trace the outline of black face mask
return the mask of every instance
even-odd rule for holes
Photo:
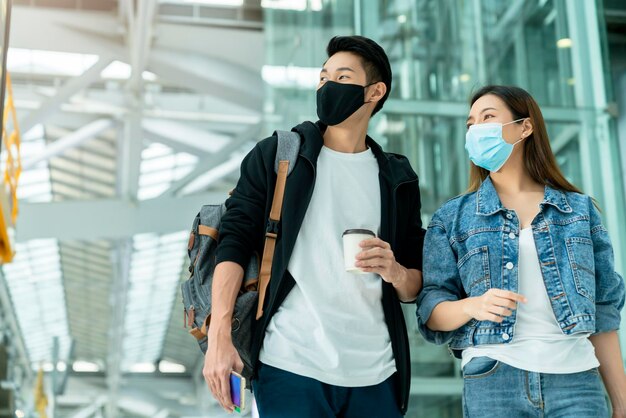
[[[331,81],[326,81],[324,85],[317,90],[317,114],[321,122],[329,126],[340,124],[357,111],[362,106],[365,104],[365,88],[377,83],[373,83],[363,86],[352,84],[344,84]]]

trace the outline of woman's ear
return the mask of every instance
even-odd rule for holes
[[[522,128],[523,128],[522,133],[522,138],[526,138],[530,136],[533,132],[534,127],[533,126],[532,121],[529,117],[523,121]]]
[[[387,88],[384,82],[379,82],[369,87],[368,95],[369,94],[370,94],[369,99],[365,102],[369,103],[373,103],[377,102],[382,99],[385,95],[387,91]]]

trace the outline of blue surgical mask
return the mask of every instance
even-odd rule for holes
[[[497,123],[489,123],[475,124],[470,126],[466,134],[466,142],[465,147],[469,155],[470,159],[474,164],[492,172],[498,171],[506,162],[512,153],[514,147],[517,143],[521,142],[524,138],[512,144],[507,143],[503,138],[502,133],[503,126],[526,119],[522,118],[505,124]]]

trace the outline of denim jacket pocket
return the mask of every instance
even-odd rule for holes
[[[576,289],[579,294],[595,302],[595,274],[594,251],[593,243],[591,239],[580,237],[571,237],[566,239],[567,252],[573,276]]]
[[[457,267],[467,294],[470,296],[479,296],[488,291],[491,287],[488,246],[480,246],[469,251],[458,260]]]

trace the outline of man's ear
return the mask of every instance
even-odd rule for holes
[[[379,82],[368,87],[366,94],[366,103],[374,103],[380,101],[385,95],[387,91],[387,88],[384,82]]]

